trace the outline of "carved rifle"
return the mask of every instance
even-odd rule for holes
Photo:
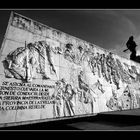
[[[28,55],[28,53],[26,41],[25,42],[25,51],[27,51],[26,58],[26,68],[25,66],[26,72],[26,79],[25,77],[26,81],[27,83],[28,81],[28,77],[29,73],[28,75],[29,66],[28,61],[29,63],[28,58],[29,60]]]

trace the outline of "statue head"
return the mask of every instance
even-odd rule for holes
[[[133,40],[134,38],[135,37],[131,36],[130,35],[129,40]]]

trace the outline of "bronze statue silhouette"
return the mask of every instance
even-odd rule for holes
[[[136,62],[140,63],[140,56],[138,55],[137,57],[136,52],[136,47],[138,46],[134,40],[134,37],[132,36],[130,36],[129,39],[126,44],[127,48],[127,49],[126,49],[122,52],[126,52],[128,50],[131,52],[130,56],[130,60],[132,60]]]
[[[136,55],[136,51],[135,51],[131,53],[130,58],[132,60],[136,62],[140,63],[140,55]]]

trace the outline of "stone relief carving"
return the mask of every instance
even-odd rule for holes
[[[83,61],[87,61],[93,75],[98,75],[99,78],[104,78],[109,84],[113,84],[116,86],[116,90],[112,90],[112,97],[107,101],[106,106],[112,110],[121,110],[134,108],[134,105],[132,107],[132,102],[135,106],[139,106],[135,101],[139,99],[137,95],[131,94],[130,93],[127,87],[124,91],[120,97],[117,97],[117,93],[120,88],[120,80],[126,84],[130,84],[133,82],[139,82],[139,74],[135,66],[130,66],[124,63],[121,63],[119,59],[115,59],[112,53],[105,54],[101,54],[98,52],[95,53],[94,51],[91,52],[89,48],[86,49],[81,46],[76,47],[77,51],[76,53],[72,44],[66,44],[64,52],[60,46],[52,47],[45,41],[39,41],[37,42],[25,44],[25,47],[20,47],[13,51],[8,54],[3,62],[5,75],[8,78],[12,78],[19,79],[26,82],[30,82],[35,79],[39,76],[43,79],[51,79],[47,72],[48,70],[52,74],[58,76],[57,72],[52,60],[52,53],[60,55],[63,55],[65,59],[69,60],[69,61],[81,66]],[[96,99],[101,97],[105,92],[101,83],[98,79],[93,85],[89,85],[84,78],[84,72],[81,70],[77,75],[77,86],[73,85],[72,81],[69,83],[62,79],[56,82],[56,87],[54,97],[55,102],[53,106],[54,112],[54,117],[67,116],[71,116],[75,115],[75,109],[76,97],[78,100],[83,106],[87,104],[91,105],[91,113],[95,112],[94,111],[94,102],[96,102]],[[129,93],[131,96],[130,98]]]
[[[93,53],[94,55],[93,50],[91,50],[91,48],[86,47],[88,46],[84,46],[78,45],[80,46],[74,46],[73,44],[69,43],[68,42],[65,46],[64,53],[64,58],[71,62],[72,62],[78,65],[81,65],[83,61],[87,61],[89,57],[93,55]]]
[[[100,77],[98,78],[103,78],[110,84],[115,84],[117,89],[119,90],[120,88],[120,79],[123,83],[130,84],[134,82],[139,82],[139,75],[140,75],[137,71],[135,66],[129,66],[124,63],[121,63],[119,59],[114,59],[112,53],[106,54],[108,55],[102,54],[100,54],[97,52],[89,58],[88,63],[89,66],[93,75],[97,75]]]
[[[131,88],[127,85],[124,90],[122,94],[120,94],[122,95],[118,97],[118,95],[117,91],[116,91],[112,89],[112,97],[108,100],[106,104],[109,109],[110,107],[110,109],[115,111],[116,110],[124,110],[138,108],[140,105],[139,98],[140,100],[140,94],[138,93],[133,93],[135,92],[129,89]]]
[[[118,110],[122,110],[122,104],[121,106],[122,101],[121,103],[120,100],[118,98],[116,91],[112,89],[112,95],[108,101],[106,102],[106,106],[112,110],[117,111]]]
[[[13,18],[12,25],[17,26],[19,28],[26,29],[24,30],[29,30],[31,25],[31,20],[30,20],[26,18],[18,16],[20,15],[14,14]]]
[[[75,56],[73,49],[72,45],[73,47],[73,44],[69,43],[67,45],[66,43],[64,54],[64,58],[69,60],[70,62],[74,62]]]
[[[53,105],[53,109],[54,117],[67,116],[71,116],[75,115],[75,109],[76,93],[73,88],[71,84],[67,83],[65,79],[63,77],[62,79],[56,82],[55,92],[54,92],[53,96],[55,101]]]
[[[55,83],[56,84],[54,94],[53,93],[54,100],[53,109],[54,117],[67,116],[74,116],[75,114],[75,110],[76,106],[75,106],[77,102],[81,103],[83,111],[86,110],[85,107],[86,105],[90,105],[91,107],[91,111],[89,112],[93,113],[94,111],[94,102],[96,102],[96,99],[100,97],[105,92],[102,86],[102,85],[99,80],[92,85],[90,87],[89,85],[85,83],[85,81],[82,76],[83,76],[83,72],[82,70],[78,76],[79,85],[77,86],[73,85],[68,82],[63,78]]]
[[[23,31],[32,33],[36,35],[35,39],[46,37],[45,41],[40,41],[28,43],[24,47],[20,47],[7,54],[3,62],[5,77],[10,78],[15,81],[14,78],[23,81],[23,82],[19,84],[11,83],[15,86],[28,85],[28,86],[32,85],[32,80],[38,78],[43,79],[48,81],[44,82],[46,85],[39,84],[41,89],[43,94],[41,87],[45,86],[52,89],[44,91],[45,95],[42,96],[50,95],[45,99],[49,100],[43,104],[45,104],[43,112],[46,112],[42,116],[48,116],[52,118],[57,117],[73,116],[81,114],[87,114],[96,112],[99,108],[99,111],[108,111],[107,108],[113,111],[120,110],[124,110],[138,108],[140,107],[140,90],[139,86],[140,80],[140,69],[133,63],[127,63],[124,59],[116,57],[115,55],[110,52],[107,52],[93,46],[95,45],[86,42],[70,39],[70,36],[64,36],[61,32],[42,25],[34,21],[27,18],[21,17],[15,14],[13,17],[11,24],[12,26],[12,32],[18,28],[19,32],[22,28],[21,34]],[[63,66],[68,70],[61,70],[64,68],[62,66],[60,72],[64,71],[68,73],[59,76],[57,69],[53,60],[55,60],[60,56],[58,55],[62,55],[61,59],[69,60],[64,62],[67,66]],[[16,96],[17,98],[21,95],[15,96],[14,91],[10,91],[8,86],[9,85],[5,86],[7,90],[6,93],[4,87],[1,93],[12,94],[12,100],[17,100]],[[111,96],[110,95],[110,91],[104,86],[112,87]],[[55,80],[55,85],[49,85],[48,87],[47,83],[53,83]],[[51,79],[51,75],[56,76],[56,79]],[[14,36],[12,41],[17,40]],[[30,93],[34,93],[31,89],[30,89]],[[1,99],[6,96],[3,95],[2,94]],[[70,42],[76,42],[76,44],[72,43]],[[94,81],[90,80],[88,79],[93,79]],[[30,98],[26,98],[27,101]],[[69,43],[65,44],[67,43],[69,39]],[[61,64],[63,65],[63,60]],[[37,102],[37,104],[41,101]],[[47,111],[47,115],[45,114]]]
[[[22,47],[18,48],[12,52],[9,53],[3,62],[3,63],[5,70],[5,76],[9,78],[14,78],[29,82],[30,81],[40,74],[41,75],[43,79],[50,79],[50,78],[47,74],[47,70],[50,70],[53,74],[57,75],[52,59],[51,52],[52,54],[51,47],[44,41],[40,41],[33,43],[25,44],[25,47]]]

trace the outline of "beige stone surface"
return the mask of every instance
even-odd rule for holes
[[[6,55],[20,47],[25,47],[25,42],[17,42],[13,40],[10,40],[6,39],[2,52],[2,55],[5,55],[6,57]]]

